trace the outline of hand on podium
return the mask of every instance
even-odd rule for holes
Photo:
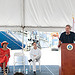
[[[58,45],[58,47],[59,49],[61,45]]]
[[[61,44],[61,41],[59,40],[58,48],[60,48]]]

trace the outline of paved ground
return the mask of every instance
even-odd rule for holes
[[[37,71],[36,75],[59,75],[59,66],[57,65],[42,65],[41,68],[41,73],[38,69]],[[7,74],[9,75],[13,75],[13,67],[11,66],[8,68],[10,69],[10,73]],[[16,69],[17,72],[19,69],[20,68],[23,73],[23,69],[22,71],[23,67],[24,66],[16,66],[17,71]],[[30,73],[28,70],[28,75],[34,75],[32,70]],[[29,66],[27,66],[25,67],[29,69]],[[3,75],[1,72],[0,75]],[[36,67],[38,68],[38,66]]]

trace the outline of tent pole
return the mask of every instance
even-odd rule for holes
[[[22,39],[22,51],[23,53],[24,41],[24,34],[25,22],[25,0],[22,0],[22,32],[23,30]]]
[[[22,37],[22,51],[23,53],[24,41],[24,27],[21,29],[23,30]]]
[[[22,5],[23,3],[22,8],[22,31],[23,29],[22,38],[22,52],[24,55],[24,34],[25,22],[25,0],[22,0]],[[24,57],[26,56],[23,56],[24,68],[24,74],[25,72],[25,61]]]

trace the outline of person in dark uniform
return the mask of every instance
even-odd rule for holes
[[[62,43],[74,43],[75,39],[75,33],[71,31],[71,26],[70,25],[66,25],[65,30],[67,30],[60,35],[58,47],[60,47]]]

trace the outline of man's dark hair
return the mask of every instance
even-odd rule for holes
[[[4,44],[3,42],[2,49]]]
[[[37,42],[33,42],[32,45],[35,43]]]
[[[13,75],[23,75],[25,74],[17,72]]]
[[[71,26],[69,25],[67,25],[65,26],[71,28]]]

